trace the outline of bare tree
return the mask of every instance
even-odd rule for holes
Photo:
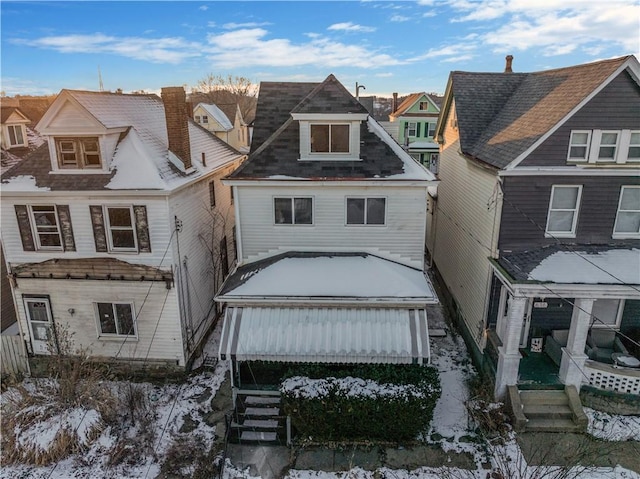
[[[209,102],[217,105],[226,104],[237,104],[245,120],[253,117],[255,110],[258,89],[256,84],[246,77],[229,75],[225,76],[210,73],[198,81],[196,86],[191,93],[198,98],[204,98]]]

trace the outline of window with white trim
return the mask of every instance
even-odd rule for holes
[[[598,299],[594,301],[591,313],[593,328],[619,328],[622,315],[622,307],[624,302],[618,299]]]
[[[97,137],[81,137],[79,138],[56,138],[55,141],[57,154],[58,164],[60,168],[84,169],[85,168],[101,168],[101,158],[99,148],[99,142]]]
[[[630,131],[630,138],[627,157],[627,161],[636,162],[640,161],[640,131]]]
[[[27,146],[24,138],[23,129],[23,125],[9,125],[7,126],[9,137],[9,144],[11,147],[16,146]]]
[[[427,136],[428,137],[433,138],[435,134],[436,127],[436,123],[428,122],[427,124],[426,122]]]
[[[208,116],[206,115],[202,115],[201,120],[202,120],[202,124],[208,124]]]
[[[572,131],[571,133],[569,151],[568,156],[568,160],[579,161],[586,161],[589,156],[589,147],[591,139],[591,131]]]
[[[613,238],[640,238],[640,186],[622,186],[621,189],[619,203],[614,227]]]
[[[98,337],[137,337],[136,327],[136,323],[133,304],[122,302],[98,302],[94,304],[97,317]]]
[[[386,213],[386,198],[382,197],[369,197],[365,198],[346,198],[346,225],[385,225]]]
[[[137,247],[135,227],[135,222],[132,207],[128,206],[119,206],[115,207],[109,206],[105,206],[107,235],[109,242],[110,250],[115,251],[137,251]]]
[[[274,197],[274,223],[277,225],[309,225],[313,224],[313,199],[310,197]]]
[[[310,153],[350,153],[350,124],[310,124],[310,140],[311,144]]]
[[[419,110],[422,111],[427,111],[429,106],[429,102],[427,101],[420,101],[419,104]]]
[[[57,211],[55,205],[30,205],[29,209],[34,235],[37,250],[62,250],[63,246]]]
[[[575,237],[578,214],[582,188],[582,185],[553,185],[550,199],[546,229],[546,236],[561,237]]]
[[[602,131],[598,148],[597,162],[615,162],[617,155],[618,143],[620,135],[618,131]]]
[[[408,122],[407,125],[407,136],[410,137],[415,137],[417,134],[417,122]]]

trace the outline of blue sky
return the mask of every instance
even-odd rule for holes
[[[217,1],[70,2],[54,1],[0,1],[1,30],[1,89],[8,95],[58,93],[62,88],[98,90],[100,69],[105,90],[157,92],[163,86],[185,85],[189,89],[208,74],[243,76],[253,81],[321,81],[332,72],[353,94],[356,81],[367,89],[360,94],[390,96],[394,91],[403,94],[422,91],[443,93],[450,70],[479,71],[503,71],[505,55],[514,54],[514,71],[525,72],[565,66],[640,52],[640,3],[636,0],[429,0],[407,1]]]

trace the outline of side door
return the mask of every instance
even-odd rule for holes
[[[41,297],[25,297],[23,298],[31,339],[34,354],[46,355],[51,354],[51,347],[55,347],[55,341],[53,329],[53,321],[50,302],[48,297],[45,296]]]

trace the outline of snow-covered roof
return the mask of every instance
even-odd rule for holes
[[[229,131],[233,129],[233,124],[227,116],[219,107],[214,104],[199,103],[194,110],[194,113],[199,107],[206,111],[209,116],[216,120],[216,121],[225,131]]]
[[[247,307],[229,307],[225,317],[219,351],[219,359],[260,360],[288,362],[346,363],[428,363],[430,355],[426,311],[422,309],[372,308]]]
[[[71,104],[79,111],[83,109],[89,119],[109,130],[121,131],[113,156],[109,160],[109,171],[103,175],[95,172],[74,174],[71,182],[68,175],[50,175],[51,163],[48,151],[42,151],[12,168],[2,176],[3,189],[19,189],[25,187],[24,177],[33,176],[34,184],[27,191],[35,189],[68,190],[136,189],[171,190],[234,161],[243,155],[189,118],[188,123],[192,169],[187,172],[180,168],[182,164],[169,149],[164,104],[157,95],[139,94],[121,94],[67,90],[63,90],[56,101],[37,125],[46,132],[51,122],[57,121],[55,115]],[[55,126],[57,133],[65,124],[61,119]],[[22,178],[16,188],[9,185],[18,182],[18,178]]]
[[[437,303],[437,297],[431,284],[422,271],[372,255],[361,253],[310,253],[290,252],[239,267],[226,282],[218,297],[220,301],[240,300],[244,298],[268,298],[280,300],[284,298],[308,298],[322,301],[341,300],[347,299],[418,303]]]
[[[582,245],[567,246],[559,245],[551,246],[530,251],[524,251],[502,254],[497,263],[513,278],[518,282],[536,282],[564,284],[640,285],[640,249],[634,246]]]
[[[409,149],[439,149],[439,145],[435,143],[431,142],[421,141],[417,141],[419,142],[414,142],[409,144]]]

